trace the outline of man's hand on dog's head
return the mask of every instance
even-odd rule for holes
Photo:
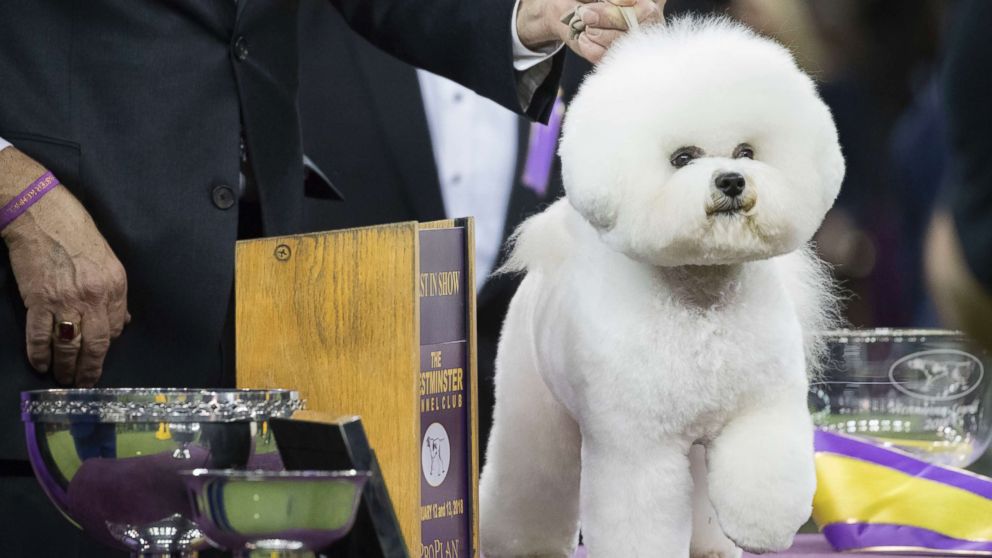
[[[524,45],[535,50],[555,42],[564,42],[578,54],[593,63],[598,63],[612,43],[629,30],[620,8],[632,8],[640,24],[657,23],[663,21],[663,8],[666,0],[521,0],[517,21],[519,37]],[[567,17],[574,13],[575,17]]]

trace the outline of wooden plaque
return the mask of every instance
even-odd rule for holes
[[[427,223],[408,222],[381,226],[238,242],[236,264],[237,383],[242,388],[286,388],[300,390],[310,410],[337,416],[360,415],[379,461],[411,556],[455,558],[478,556],[478,455],[473,222],[471,218]]]

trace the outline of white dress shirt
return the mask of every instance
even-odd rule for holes
[[[518,128],[519,118],[516,114],[456,83],[423,70],[417,70],[446,215],[450,217],[474,216],[475,220],[475,237],[476,291],[480,290],[495,266],[501,248],[508,205],[514,183],[518,150]]]

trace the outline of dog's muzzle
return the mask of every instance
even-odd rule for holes
[[[725,196],[729,198],[735,198],[741,195],[745,189],[746,183],[744,176],[739,173],[732,172],[718,174],[714,179],[714,183],[717,189]]]
[[[749,211],[754,205],[756,201],[754,195],[749,195],[745,192],[747,186],[746,179],[742,174],[735,172],[723,172],[714,176],[713,181],[714,190],[711,197],[711,202],[707,210],[708,215],[723,213],[734,213],[742,211]]]

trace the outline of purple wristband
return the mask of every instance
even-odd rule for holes
[[[0,209],[0,230],[2,230],[50,191],[60,184],[58,180],[50,171],[44,174],[33,182],[22,192],[11,200]]]

